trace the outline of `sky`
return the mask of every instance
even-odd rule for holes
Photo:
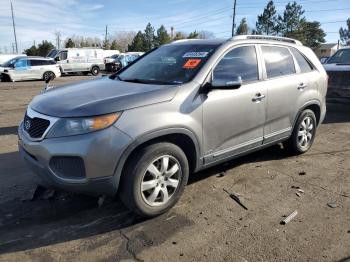
[[[190,32],[195,30],[200,31],[204,30],[213,32],[216,38],[227,38],[231,36],[233,0],[104,0],[12,0],[14,10],[18,47],[20,52],[31,46],[34,42],[38,43],[44,40],[48,40],[55,44],[55,31],[60,31],[62,40],[73,35],[104,38],[105,26],[108,25],[108,34],[112,36],[121,31],[134,31],[143,30],[149,21],[156,29],[163,24],[169,31],[172,25],[176,31]],[[322,27],[327,34],[326,42],[337,42],[339,37],[339,28],[346,25],[346,21],[350,16],[350,0],[295,0],[305,8],[305,15],[308,20],[321,22]],[[10,0],[0,0],[0,50],[11,52],[14,41],[11,13]],[[257,15],[261,14],[268,1],[264,0],[237,0],[236,25],[243,17],[247,18],[250,28],[254,27]],[[289,0],[274,0],[278,12],[282,13]]]

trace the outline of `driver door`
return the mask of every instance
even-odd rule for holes
[[[267,87],[258,79],[262,79],[258,64],[257,49],[255,45],[245,45],[236,47],[225,54],[214,68],[213,73],[213,79],[242,79],[242,85],[236,89],[223,89],[211,90],[208,94],[203,106],[203,135],[205,155],[205,164],[209,164],[232,156],[262,145],[263,139],[264,126],[266,117],[266,105]]]

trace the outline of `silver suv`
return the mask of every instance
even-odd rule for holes
[[[24,159],[45,184],[67,190],[89,193],[114,195],[118,192],[125,205],[143,216],[155,216],[167,211],[176,203],[183,191],[190,174],[247,153],[281,142],[291,151],[298,154],[308,151],[314,140],[317,126],[323,121],[326,111],[325,99],[327,87],[327,75],[319,61],[311,50],[293,39],[259,36],[241,36],[226,40],[191,40],[177,41],[153,50],[112,76],[52,89],[35,97],[28,106],[24,119],[19,128],[19,149]]]

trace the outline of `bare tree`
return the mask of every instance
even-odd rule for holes
[[[116,44],[118,48],[122,52],[124,52],[128,50],[128,45],[130,45],[134,38],[136,34],[136,32],[132,31],[117,31],[119,32],[115,32],[115,33],[111,38]]]

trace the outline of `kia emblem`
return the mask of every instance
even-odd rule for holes
[[[24,125],[26,130],[29,130],[31,126],[31,124],[30,120],[26,120]]]

